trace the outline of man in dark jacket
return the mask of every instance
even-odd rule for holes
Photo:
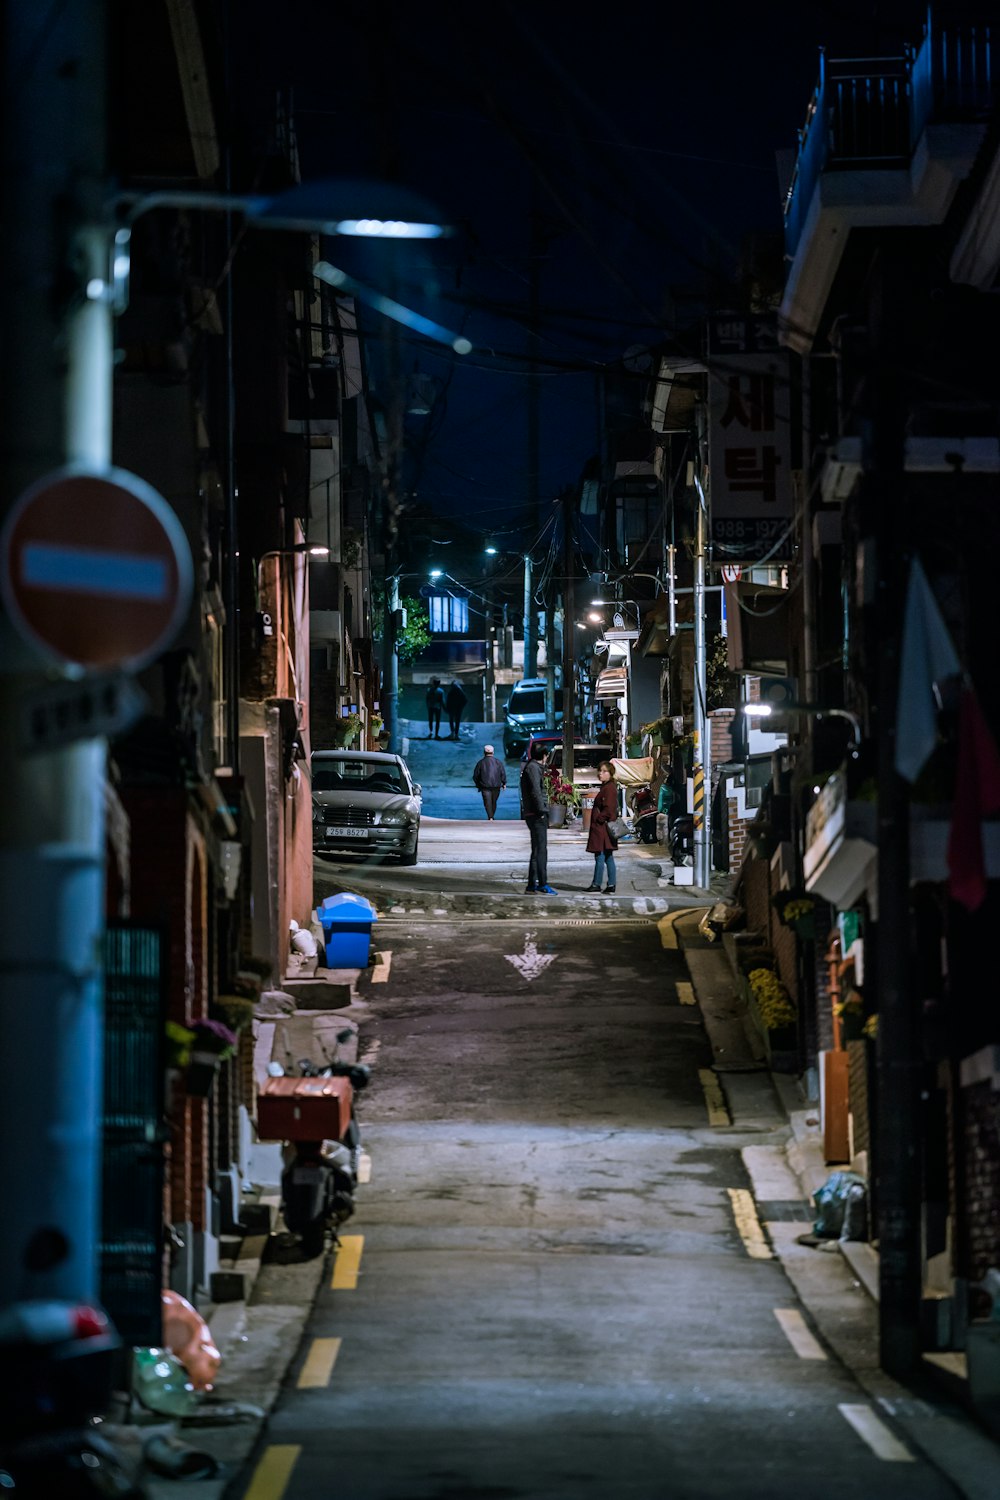
[[[440,738],[441,718],[445,703],[445,695],[440,683],[440,679],[433,677],[429,683],[426,695],[429,729],[428,738]]]
[[[544,769],[548,756],[545,747],[538,743],[531,743],[529,757],[521,772],[520,783],[521,816],[528,826],[531,844],[526,893],[558,894],[547,882],[547,858],[548,798],[544,783]]]
[[[474,783],[481,793],[488,821],[495,820],[496,807],[500,792],[507,784],[505,767],[502,761],[496,758],[492,744],[483,746],[484,754],[474,767],[473,776]]]
[[[450,725],[449,739],[458,740],[462,713],[467,702],[467,696],[460,682],[456,679],[450,684],[445,701]]]

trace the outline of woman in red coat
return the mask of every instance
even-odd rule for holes
[[[594,799],[587,850],[595,855],[595,866],[592,884],[587,889],[591,891],[600,891],[603,872],[606,863],[608,883],[604,893],[614,893],[616,889],[616,869],[614,857],[617,842],[611,834],[607,825],[619,815],[618,792],[612,765],[606,761],[600,763],[598,770],[600,787]]]

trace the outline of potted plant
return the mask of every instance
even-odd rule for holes
[[[356,712],[351,712],[336,721],[331,732],[331,740],[339,748],[345,747],[353,741],[362,728],[362,721],[360,715]]]
[[[814,915],[816,903],[814,898],[801,888],[788,888],[775,893],[771,899],[771,903],[781,923],[795,932],[798,937],[804,940],[812,940],[815,935],[815,926]]]
[[[841,1021],[841,1036],[844,1043],[860,1040],[865,1036],[864,1028],[867,1023],[864,1016],[864,1004],[863,997],[857,989],[852,988],[846,991],[841,1000],[836,1003],[833,1008],[834,1015]]]
[[[580,792],[572,783],[564,781],[557,770],[553,768],[544,772],[544,784],[549,802],[549,826],[560,826],[564,824],[571,808],[574,812],[580,805]]]
[[[238,1044],[237,1035],[222,1022],[206,1017],[193,1019],[188,1028],[193,1034],[184,1076],[185,1087],[187,1094],[198,1097],[206,1097],[210,1094],[221,1062],[234,1055]]]
[[[793,1052],[796,1045],[796,1008],[784,984],[773,968],[759,967],[751,970],[747,979],[752,1005],[773,1063],[777,1062],[776,1054]]]

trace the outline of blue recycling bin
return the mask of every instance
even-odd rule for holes
[[[323,930],[326,966],[330,969],[366,969],[369,961],[372,927],[377,920],[377,915],[371,903],[363,897],[352,893],[340,893],[325,898],[317,908],[317,916]]]

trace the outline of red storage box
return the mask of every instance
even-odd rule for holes
[[[352,1085],[347,1077],[308,1078],[283,1077],[269,1079],[257,1097],[258,1137],[263,1140],[339,1140],[343,1138],[351,1121]]]

